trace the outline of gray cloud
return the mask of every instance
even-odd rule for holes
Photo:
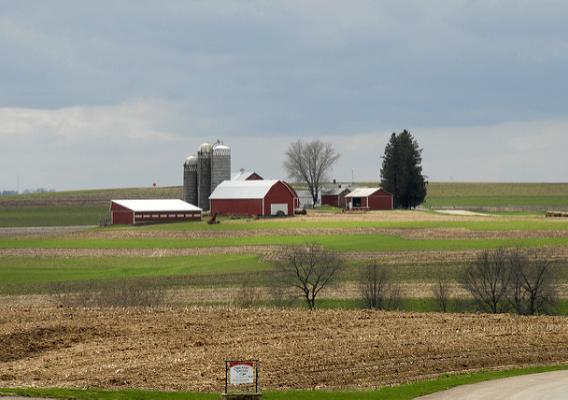
[[[36,1],[0,2],[0,86],[1,188],[11,188],[15,168],[28,178],[29,187],[41,185],[61,188],[136,185],[155,179],[174,184],[180,181],[179,161],[202,141],[220,138],[233,145],[235,163],[261,169],[273,176],[280,174],[281,153],[288,142],[298,137],[324,137],[339,145],[344,156],[335,173],[341,179],[350,179],[353,168],[356,179],[376,179],[377,159],[390,132],[411,128],[425,148],[425,171],[432,179],[507,180],[564,180],[568,167],[556,147],[541,144],[547,140],[564,141],[568,104],[566,71],[568,63],[568,4],[562,1],[379,1],[294,1],[266,2],[253,0],[244,2],[129,1],[115,2]],[[80,177],[68,168],[77,161],[86,167]],[[271,151],[255,151],[260,142]]]

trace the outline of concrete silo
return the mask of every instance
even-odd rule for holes
[[[211,180],[211,194],[219,184],[224,181],[231,179],[231,151],[230,147],[223,144],[218,142],[213,145],[212,149]]]
[[[184,163],[183,188],[183,200],[193,205],[198,205],[198,189],[197,170],[198,160],[196,156],[188,156]]]
[[[197,176],[198,198],[198,202],[197,206],[201,208],[205,211],[209,210],[209,197],[211,193],[211,174],[212,146],[208,143],[203,143],[199,148],[197,156]]]

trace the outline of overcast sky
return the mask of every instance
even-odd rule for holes
[[[433,181],[568,181],[568,2],[544,0],[290,1],[50,1],[0,0],[0,189],[15,189],[19,178],[20,189],[40,187],[67,189],[148,186],[155,180],[161,185],[181,185],[183,160],[203,142],[220,139],[232,147],[232,169],[254,169],[266,177],[283,178],[282,162],[286,145],[299,138],[331,141],[342,155],[332,175],[339,180],[378,180],[379,156],[391,132],[410,129],[423,148],[424,173]]]

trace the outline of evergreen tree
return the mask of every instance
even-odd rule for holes
[[[411,133],[406,130],[398,134],[393,133],[385,149],[381,170],[381,186],[387,191],[393,194],[394,199],[394,207],[407,209],[414,208],[421,204],[425,200],[427,189],[427,183],[422,173],[422,168],[421,164],[422,160],[422,149],[420,149],[418,143]]]

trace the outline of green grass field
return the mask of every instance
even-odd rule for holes
[[[467,216],[461,220],[418,221],[406,220],[399,221],[379,220],[356,221],[350,220],[310,220],[296,218],[259,220],[247,219],[234,220],[222,219],[220,224],[208,225],[205,221],[199,222],[189,222],[141,226],[135,229],[154,231],[223,231],[272,230],[276,229],[287,230],[306,228],[322,229],[345,228],[411,229],[432,229],[461,228],[476,231],[535,231],[568,230],[568,220],[529,216],[523,214],[521,215],[506,216],[501,219],[469,220]],[[123,230],[132,229],[132,227],[114,226],[109,229]],[[417,211],[409,211],[409,219],[412,214]]]
[[[448,239],[405,239],[397,236],[384,234],[376,235],[345,235],[311,235],[307,237],[295,235],[210,238],[185,239],[179,238],[147,238],[103,239],[99,238],[79,239],[49,237],[15,238],[0,238],[0,248],[69,248],[78,249],[82,248],[101,249],[151,249],[155,248],[172,249],[244,246],[297,245],[304,244],[308,241],[318,243],[330,249],[338,251],[372,251],[379,252],[402,251],[452,251],[482,249],[491,249],[503,247],[533,248],[567,246],[567,238],[526,238],[504,239],[463,239],[458,240]]]
[[[210,280],[214,281],[214,275],[266,271],[270,266],[256,256],[248,255],[216,255],[214,256],[168,257],[127,257],[83,258],[41,258],[19,257],[0,257],[0,274],[2,278],[0,287],[43,284],[53,282],[108,280],[119,280],[123,279],[190,276],[207,274]]]
[[[543,210],[550,208],[568,208],[568,183],[478,183],[470,182],[466,183],[454,182],[431,182],[428,187],[428,196],[424,206],[434,208],[476,208],[481,209],[486,208],[509,209],[513,208]]]
[[[173,187],[164,187],[128,188],[83,190],[22,194],[15,196],[6,196],[0,197],[0,207],[18,201],[67,201],[90,203],[97,201],[102,201],[106,202],[112,199],[137,198],[180,198],[182,190],[181,186],[175,186]]]
[[[555,365],[551,366],[541,366],[526,368],[518,368],[501,371],[483,371],[466,374],[447,374],[434,379],[368,391],[325,391],[321,390],[299,391],[269,391],[263,393],[263,398],[269,400],[283,400],[287,399],[306,400],[410,400],[416,397],[450,389],[457,386],[523,375],[549,372],[568,369],[567,365]],[[117,391],[90,389],[83,390],[73,389],[43,388],[0,388],[0,395],[41,396],[59,399],[96,400],[175,400],[179,399],[194,400],[201,400],[218,399],[220,394],[214,393],[166,392],[135,390],[125,390]]]
[[[108,208],[96,207],[34,207],[0,208],[0,227],[16,227],[39,226],[61,226],[84,225],[98,225],[103,217],[108,216]]]

